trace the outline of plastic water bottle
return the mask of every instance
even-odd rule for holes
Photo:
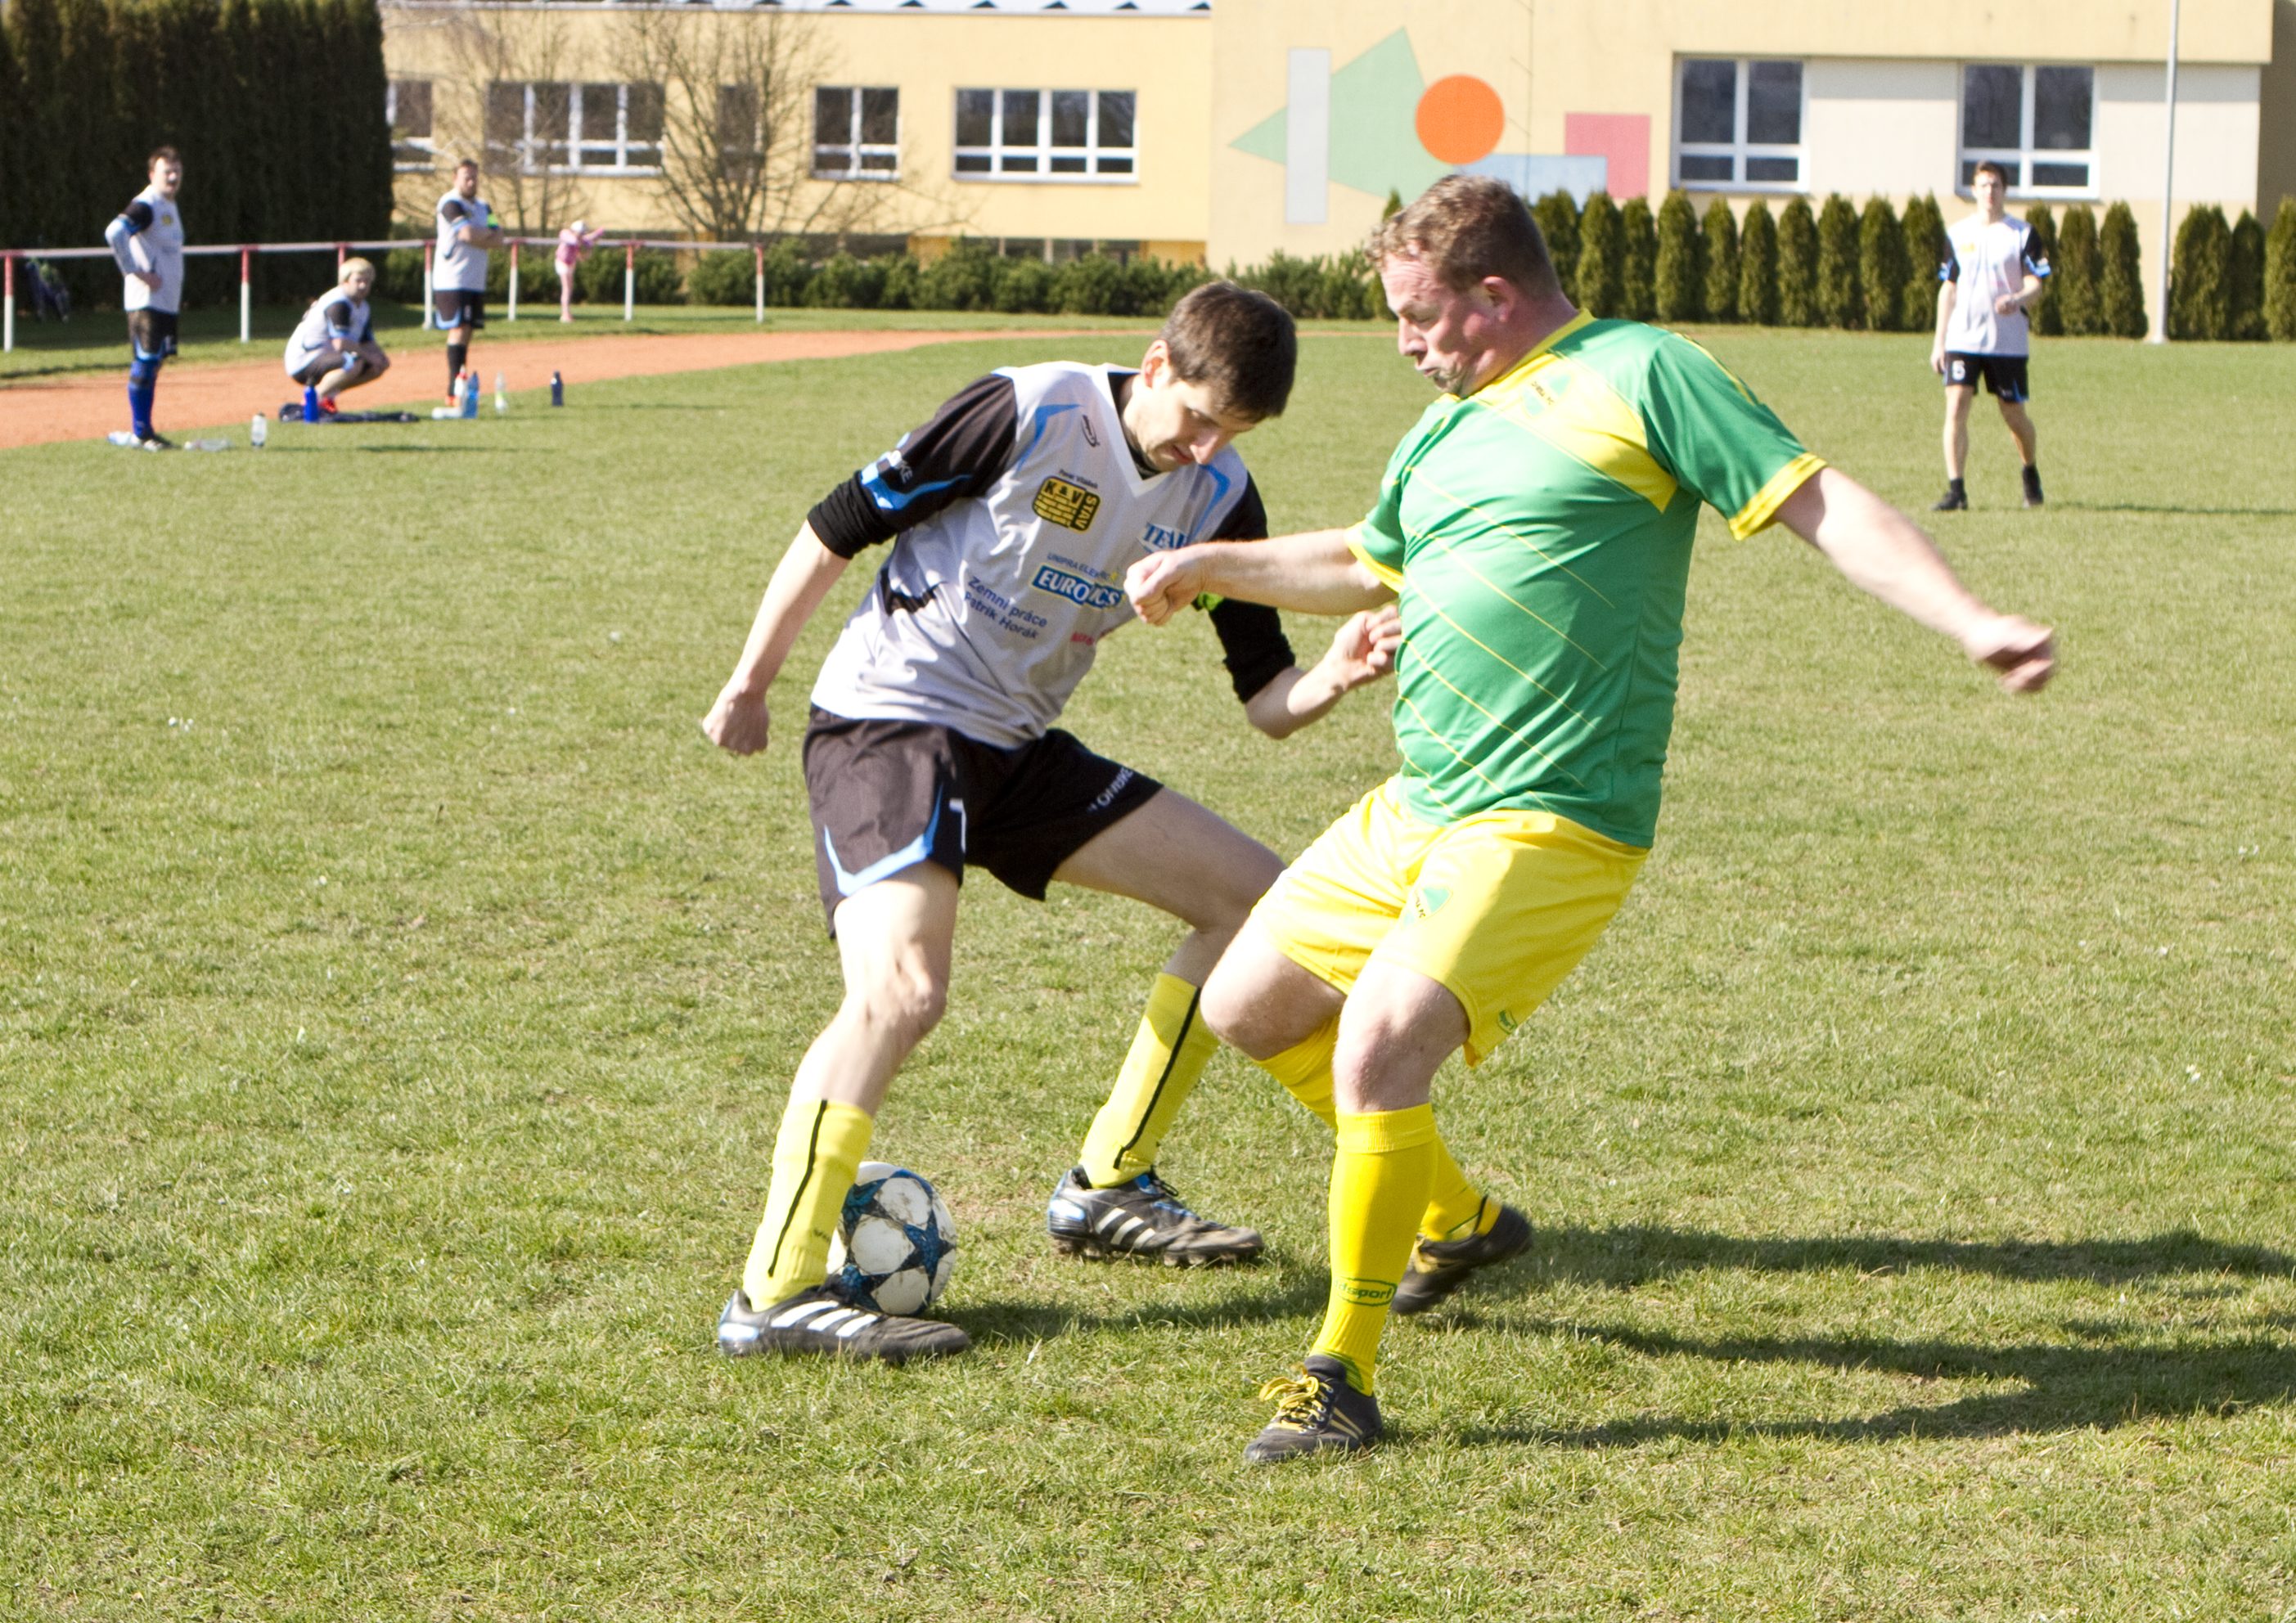
[[[550,381],[550,405],[554,407],[562,406],[564,403],[562,381],[560,372],[553,371]]]
[[[506,393],[504,373],[498,369],[495,383],[494,409],[497,414],[505,414],[510,409]]]
[[[462,415],[466,420],[475,420],[478,415],[479,394],[479,382],[474,370],[465,369],[463,379]]]
[[[316,423],[322,415],[316,386],[307,386],[304,391],[301,411],[302,421],[307,423]]]
[[[255,413],[250,422],[250,438],[251,447],[258,450],[264,448],[267,441],[267,420],[265,414],[259,411]]]

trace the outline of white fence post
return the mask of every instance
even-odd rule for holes
[[[0,353],[11,352],[14,349],[15,323],[15,283],[16,254],[11,253],[0,254],[0,264],[4,264],[4,292],[0,292],[0,299],[4,299],[4,316],[0,317]]]
[[[764,250],[762,243],[754,245],[755,261],[755,286],[756,320],[761,324],[766,320],[766,305],[763,270],[763,259]]]
[[[634,321],[635,303],[635,256],[636,250],[635,243],[627,243],[626,248],[625,293],[624,318],[627,323]]]
[[[519,286],[519,241],[513,238],[509,243],[508,311],[507,321],[514,323],[518,318]]]
[[[241,250],[240,303],[240,341],[245,345],[251,340],[251,261],[253,250],[251,247],[242,246]]]

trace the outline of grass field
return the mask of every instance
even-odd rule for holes
[[[974,347],[595,385],[564,412],[278,440],[265,453],[156,458],[78,446],[0,453],[0,1615],[68,1619],[2275,1619],[2296,1611],[2296,1149],[2290,739],[2296,732],[2296,349],[2053,343],[2036,367],[2049,510],[2019,512],[2006,439],[1981,406],[1971,512],[1939,531],[1982,592],[2060,627],[2065,666],[2047,694],[2010,701],[1934,640],[1857,596],[1782,530],[1734,545],[1710,518],[1696,570],[1667,813],[1644,881],[1595,955],[1490,1064],[1438,1083],[1452,1145],[1541,1226],[1529,1259],[1388,1340],[1380,1389],[1398,1434],[1367,1457],[1254,1473],[1237,1459],[1321,1310],[1325,1137],[1252,1068],[1222,1055],[1177,1132],[1165,1167],[1198,1204],[1267,1230],[1269,1264],[1211,1276],[1056,1261],[1040,1224],[1174,930],[1132,903],[968,887],[951,1014],[896,1087],[875,1149],[937,1179],[964,1228],[950,1312],[979,1344],[966,1359],[905,1372],[719,1359],[710,1332],[750,1238],[789,1069],[835,1002],[793,750],[736,762],[697,732],[781,545],[818,493],[990,364],[1137,352],[1133,337]],[[1362,701],[1281,747],[1243,727],[1202,624],[1113,638],[1070,715],[1076,730],[1293,851],[1388,766],[1383,706]],[[1821,450],[1909,506],[1935,495],[1937,395],[1917,339],[1717,332],[1711,344]],[[1281,528],[1357,517],[1424,388],[1379,341],[1311,336],[1293,412],[1245,443]],[[776,694],[792,721],[838,616],[823,617]]]

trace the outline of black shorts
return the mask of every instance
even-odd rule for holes
[[[476,332],[486,325],[486,306],[484,291],[469,291],[440,288],[433,290],[436,325],[441,332],[466,326]]]
[[[317,352],[299,370],[290,374],[294,381],[308,386],[315,386],[330,373],[344,366],[348,358],[344,354],[331,350]]]
[[[920,861],[934,861],[962,881],[967,863],[977,865],[1023,896],[1042,900],[1054,873],[1070,856],[1160,792],[1160,783],[1090,751],[1071,734],[1057,729],[1017,748],[995,747],[938,725],[898,720],[844,718],[815,708],[803,744],[803,764],[815,828],[820,895],[833,933],[835,907],[846,898]]]
[[[173,356],[177,352],[178,313],[145,308],[127,313],[127,327],[132,347],[138,359],[155,360]]]
[[[1946,354],[1945,382],[1949,386],[1977,388],[1980,380],[1994,395],[2005,402],[2021,403],[2029,398],[2028,357],[1986,355],[1950,351]]]

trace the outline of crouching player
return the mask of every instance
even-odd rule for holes
[[[313,301],[286,344],[284,367],[291,379],[307,389],[307,404],[315,394],[318,412],[332,416],[339,410],[338,398],[343,391],[373,382],[389,370],[390,363],[373,333],[369,301],[375,276],[373,265],[363,258],[349,258],[342,264],[338,285]]]
[[[968,386],[890,453],[818,503],[775,570],[737,667],[702,725],[711,740],[741,755],[767,745],[767,691],[806,621],[863,548],[895,542],[817,677],[803,748],[821,895],[842,958],[844,1001],[797,1069],[775,1147],[767,1205],[743,1276],[718,1325],[725,1353],[813,1352],[894,1360],[960,1351],[969,1343],[955,1325],[863,1311],[823,1282],[829,1241],[892,1076],[943,1012],[962,875],[972,864],[1034,899],[1054,880],[1143,899],[1189,927],[1156,982],[1118,1082],[1050,1206],[1052,1241],[1065,1252],[1192,1262],[1248,1261],[1261,1238],[1190,1212],[1153,1170],[1162,1139],[1216,1045],[1196,1011],[1201,982],[1282,865],[1274,854],[1210,812],[1054,726],[1103,638],[1134,618],[1120,584],[1131,562],[1192,538],[1258,538],[1267,528],[1260,496],[1230,442],[1285,406],[1297,349],[1290,317],[1265,297],[1214,283],[1182,299],[1136,371],[1062,362],[1004,369]],[[1309,723],[1389,668],[1393,620],[1363,614],[1346,621],[1314,669],[1299,669],[1273,610],[1225,602],[1210,609],[1234,688],[1252,725],[1277,738]],[[1481,1200],[1460,1177],[1453,1198],[1472,1217]],[[1310,1106],[1331,1119],[1329,1084]]]

